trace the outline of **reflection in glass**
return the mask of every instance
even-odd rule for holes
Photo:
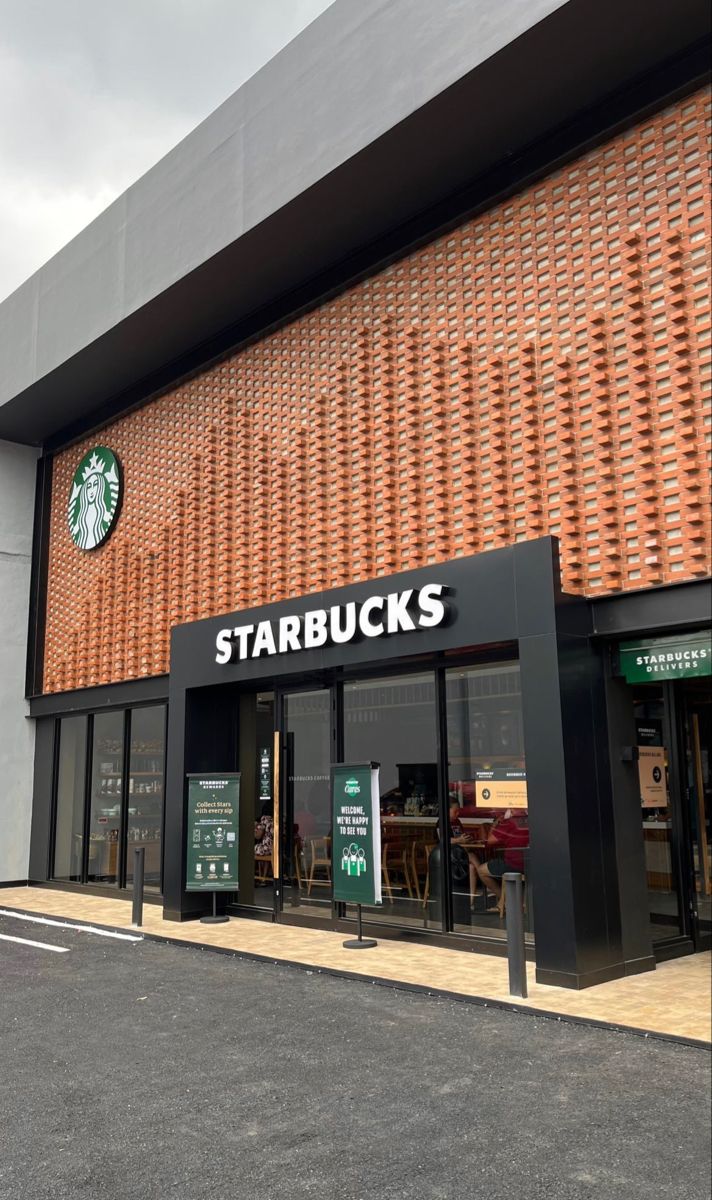
[[[60,728],[53,877],[59,880],[80,882],[82,869],[84,800],[85,786],[87,727],[87,719],[83,717],[71,717],[62,719]]]
[[[351,763],[373,761],[380,763],[380,798],[382,837],[382,907],[368,910],[368,918],[422,925],[437,915],[430,911],[439,904],[439,897],[432,885],[431,867],[437,867],[438,813],[435,674],[429,673],[344,684],[344,761]]]
[[[451,872],[451,896],[454,930],[490,936],[506,936],[501,877],[505,871],[521,871],[525,877],[526,929],[531,929],[531,891],[527,875],[529,848],[527,788],[522,725],[519,664],[513,663],[448,669],[446,673],[446,704],[448,759],[448,790]]]
[[[144,869],[145,889],[155,891],[160,891],[161,875],[161,846],[163,806],[166,708],[162,705],[135,709],[131,712],[131,738],[129,764],[126,879],[128,888],[132,886],[134,873],[134,851],[142,846],[145,850]]]
[[[124,712],[101,713],[94,716],[90,808],[88,881],[112,885],[117,883],[119,858],[119,835],[121,816],[124,736]]]
[[[684,690],[684,747],[687,778],[687,791],[690,807],[690,826],[692,837],[692,863],[698,931],[701,938],[709,939],[712,932],[712,773],[710,759],[712,744],[712,695],[708,678],[686,680]]]
[[[284,718],[287,738],[285,812],[284,906],[291,911],[301,908],[312,916],[330,917],[332,888],[331,857],[330,752],[331,741],[330,692],[327,688],[313,691],[291,693],[284,698]]]
[[[643,685],[637,689],[634,699],[634,710],[638,751],[638,774],[645,854],[651,937],[654,942],[679,935],[683,932],[672,844],[672,814],[668,773],[669,769],[669,748],[663,745],[664,703],[662,688],[654,685]],[[654,766],[658,766],[660,779],[653,778]],[[656,749],[660,759],[654,757]]]

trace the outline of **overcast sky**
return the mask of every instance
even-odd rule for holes
[[[332,0],[0,0],[0,300],[9,294],[325,8]]]

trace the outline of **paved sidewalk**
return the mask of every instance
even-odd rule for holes
[[[343,934],[237,918],[216,926],[163,921],[160,906],[144,905],[144,934],[322,970],[407,985],[495,1003],[514,1004],[521,1011],[542,1012],[624,1028],[646,1031],[654,1035],[686,1039],[709,1044],[712,1040],[712,1005],[711,980],[712,954],[698,954],[659,965],[657,970],[576,992],[535,983],[533,964],[528,964],[528,999],[521,1002],[509,996],[506,959],[498,957],[381,939],[375,949],[356,953],[343,949]],[[91,922],[122,929],[131,927],[131,902],[42,888],[0,888],[0,909],[17,909],[67,920]]]
[[[481,1006],[245,958],[119,933],[88,924],[37,925],[35,916],[0,916],[0,955],[0,1111],[3,1115],[0,1200],[264,1200],[510,1200],[513,1195],[540,1200],[710,1200],[710,1054],[707,1049]]]

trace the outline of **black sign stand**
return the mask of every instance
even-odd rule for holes
[[[212,891],[213,903],[213,910],[212,915],[208,915],[200,918],[201,923],[211,924],[224,923],[229,921],[229,917],[225,914],[217,915],[217,891]]]
[[[364,939],[362,933],[362,907],[360,903],[357,906],[357,938],[348,940],[343,942],[343,947],[349,949],[373,948],[379,943],[374,939],[368,938]]]

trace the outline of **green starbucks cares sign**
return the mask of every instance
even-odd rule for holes
[[[109,535],[118,515],[122,484],[120,464],[114,453],[106,447],[96,446],[81,459],[74,474],[68,502],[67,515],[70,533],[73,541],[82,550],[91,550],[101,545]]]

